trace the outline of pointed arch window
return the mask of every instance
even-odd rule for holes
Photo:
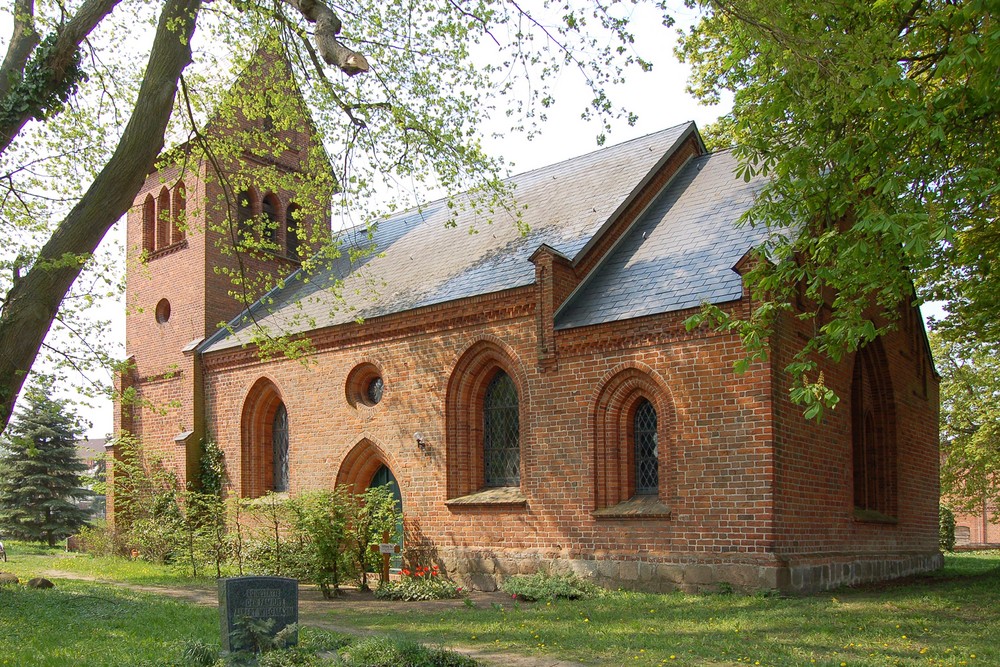
[[[289,205],[286,214],[286,255],[293,259],[299,259],[300,233],[300,206],[293,203]]]
[[[273,243],[277,243],[279,222],[278,224],[280,203],[277,198],[273,193],[269,193],[263,198],[261,211],[265,218],[265,222],[264,237]]]
[[[260,378],[250,389],[244,402],[241,420],[240,483],[239,493],[244,497],[251,498],[258,497],[269,491],[288,491],[290,475],[289,416],[281,394],[276,385],[269,378]]]
[[[185,238],[186,218],[186,187],[183,181],[178,181],[173,189],[171,217],[172,221],[171,230],[171,244],[178,243]]]
[[[237,197],[237,231],[240,238],[252,234],[252,221],[256,204],[256,196],[252,190],[244,190],[239,193]]]
[[[172,225],[170,211],[170,197],[169,192],[166,187],[162,187],[157,200],[156,233],[156,241],[155,246],[157,250],[167,247],[170,243],[171,227]]]
[[[854,506],[861,519],[890,519],[896,515],[896,476],[895,431],[893,395],[884,352],[877,340],[858,351],[855,358],[851,390],[852,457]]]
[[[648,399],[642,399],[636,408],[633,419],[633,451],[635,466],[635,495],[654,495],[659,493],[659,464],[657,418],[656,410]]]
[[[671,510],[668,504],[676,480],[673,459],[673,446],[675,415],[672,398],[668,387],[652,375],[646,366],[634,365],[615,370],[603,380],[595,402],[590,409],[594,448],[594,517],[601,518],[645,520],[670,518]]]
[[[272,436],[271,440],[273,468],[272,477],[272,489],[277,492],[283,492],[288,490],[289,482],[289,459],[288,452],[289,446],[288,417],[286,408],[283,403],[276,408],[272,424]]]
[[[155,251],[156,227],[156,204],[154,199],[151,194],[147,194],[143,204],[143,233],[142,237],[143,249],[149,252]]]
[[[483,441],[485,486],[490,487],[518,486],[520,482],[519,473],[520,456],[519,439],[519,408],[517,391],[513,381],[506,372],[499,370],[489,384],[485,394],[483,408]]]

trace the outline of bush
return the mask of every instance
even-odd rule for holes
[[[951,509],[943,505],[939,506],[939,543],[942,550],[950,552],[954,551],[955,541],[955,531],[956,525],[954,513]]]
[[[290,513],[294,534],[304,546],[307,557],[303,564],[305,568],[304,577],[319,585],[325,597],[329,598],[338,591],[342,582],[353,575],[353,562],[349,527],[354,519],[357,509],[357,498],[342,485],[332,490],[322,490],[305,492],[289,501]]]
[[[354,667],[477,667],[478,663],[473,659],[446,650],[429,648],[410,642],[397,642],[384,637],[371,637],[360,640],[341,652],[345,664]]]
[[[386,600],[419,601],[424,600],[449,599],[456,598],[462,596],[462,588],[453,582],[439,576],[438,568],[434,566],[429,568],[425,567],[419,567],[413,572],[407,569],[402,570],[400,579],[381,586],[375,591],[375,598]]]
[[[602,590],[597,586],[570,574],[564,575],[549,575],[541,573],[531,575],[519,575],[508,578],[502,585],[502,590],[521,600],[528,601],[564,599],[574,600],[591,598],[599,594]]]
[[[129,553],[125,537],[114,528],[102,520],[84,527],[79,531],[78,536],[81,542],[81,550],[85,553],[96,556],[123,556]]]

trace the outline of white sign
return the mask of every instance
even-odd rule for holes
[[[397,545],[393,544],[387,544],[383,543],[379,545],[379,554],[392,554],[396,553]]]

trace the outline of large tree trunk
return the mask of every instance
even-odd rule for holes
[[[127,211],[162,148],[165,129],[172,110],[179,77],[191,59],[190,41],[202,0],[166,0],[158,25],[145,74],[131,118],[114,154],[79,202],[59,225],[25,276],[15,280],[0,313],[0,429],[5,428],[10,418],[13,404],[62,301],[87,260],[111,226]],[[92,5],[114,6],[113,0],[98,0]]]

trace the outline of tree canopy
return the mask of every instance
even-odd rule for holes
[[[630,71],[650,68],[633,50],[629,21],[631,3],[542,3],[529,11],[513,0],[406,0],[390,3],[354,1],[331,6],[321,0],[287,0],[277,3],[235,1],[204,4],[199,0],[76,0],[66,3],[13,0],[7,10],[13,25],[0,75],[0,224],[10,241],[0,253],[0,426],[5,426],[24,379],[43,345],[54,358],[75,369],[112,360],[100,342],[108,325],[83,319],[79,313],[122,290],[96,249],[108,230],[126,211],[166,143],[191,143],[232,81],[223,74],[241,69],[262,40],[275,40],[291,67],[291,75],[307,102],[313,124],[333,162],[337,216],[363,222],[401,204],[396,198],[382,207],[370,207],[371,194],[387,183],[398,192],[412,191],[411,184],[429,184],[453,192],[471,189],[482,194],[478,204],[490,209],[502,199],[501,164],[480,149],[481,124],[491,113],[507,114],[512,129],[531,133],[554,100],[550,84],[563,69],[577,72],[593,94],[585,114],[607,117],[619,114],[604,90]],[[247,112],[269,115],[280,126],[282,109],[262,109],[259,97],[248,93],[238,100]]]
[[[948,505],[954,509],[973,514],[981,512],[984,504],[996,506],[1000,501],[1000,360],[988,347],[980,345],[964,346],[942,335],[932,335],[932,344],[942,378],[941,407],[941,442],[943,458],[941,472],[942,494]]]
[[[799,289],[815,307],[803,317],[816,318],[824,305],[833,307],[831,316],[817,323],[817,335],[805,344],[791,370],[800,377],[799,399],[818,408],[835,403],[836,397],[822,387],[815,374],[817,353],[838,360],[895,325],[902,308],[926,299],[943,299],[949,314],[942,326],[958,338],[977,339],[995,349],[1000,342],[998,276],[992,269],[1000,246],[995,226],[1000,180],[1000,97],[995,93],[1000,63],[1000,27],[992,14],[995,4],[985,0],[825,0],[805,3],[794,0],[706,0],[697,4],[706,14],[683,38],[677,54],[694,68],[689,90],[710,104],[724,91],[733,93],[733,108],[709,133],[717,145],[734,145],[744,175],[765,174],[770,177],[757,205],[745,215],[744,223],[767,226],[774,234],[748,278],[762,302],[747,322],[731,321],[720,312],[709,313],[716,324],[739,330],[753,353],[763,353],[766,334],[778,313],[789,311]]]

